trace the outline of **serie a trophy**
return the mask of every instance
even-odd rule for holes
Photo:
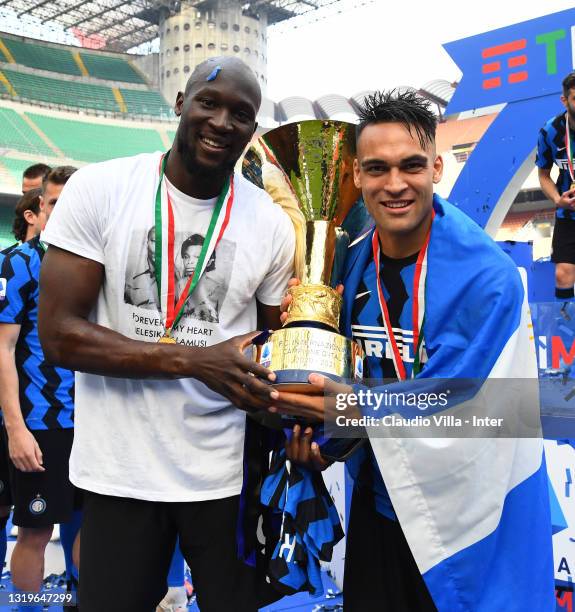
[[[261,165],[262,185],[295,221],[296,233],[300,227],[299,252],[296,256],[296,274],[302,283],[288,290],[292,297],[287,319],[281,329],[274,331],[257,349],[257,361],[276,372],[275,386],[285,391],[306,393],[310,391],[309,373],[317,372],[337,381],[360,381],[363,375],[363,351],[357,343],[338,332],[342,298],[335,287],[341,279],[342,266],[349,243],[348,233],[340,226],[361,193],[353,184],[353,162],[355,146],[354,125],[338,121],[311,120],[284,125],[265,134],[252,148],[252,160],[257,159]]]

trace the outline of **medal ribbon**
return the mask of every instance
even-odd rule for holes
[[[569,172],[571,179],[572,186],[575,182],[575,173],[573,163],[573,156],[571,147],[570,136],[568,113],[566,113],[565,118],[566,127],[565,132],[565,146],[567,155],[568,167]]]
[[[422,355],[423,339],[423,326],[425,314],[425,289],[427,273],[427,255],[431,231],[431,225],[418,256],[415,266],[412,297],[412,316],[413,332],[414,364],[412,370],[412,378],[419,374]],[[392,359],[398,380],[406,380],[407,376],[405,366],[402,359],[393,330],[380,278],[380,254],[381,250],[377,228],[372,236],[372,248],[377,280],[378,297],[385,330],[392,349]],[[432,211],[432,224],[436,212]]]
[[[162,156],[159,167],[159,180],[155,200],[155,273],[162,313],[165,314],[165,335],[169,337],[172,329],[178,322],[183,314],[183,307],[195,289],[214,251],[222,237],[228,225],[234,198],[234,184],[233,175],[227,180],[216,202],[193,275],[188,280],[184,289],[176,302],[175,291],[175,265],[174,242],[175,235],[173,207],[163,178],[169,152]]]

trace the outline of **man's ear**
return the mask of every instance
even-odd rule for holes
[[[434,162],[433,169],[433,183],[438,184],[442,178],[443,172],[443,166],[444,168],[443,160],[441,155],[437,155]]]
[[[181,116],[182,108],[184,100],[184,93],[180,91],[177,94],[176,101],[174,107],[174,109],[176,116],[180,117]]]
[[[361,189],[360,174],[360,170],[359,163],[357,158],[354,158],[353,165],[353,174],[354,184],[356,188]]]
[[[37,216],[32,210],[28,210],[24,211],[23,216],[26,221],[29,225],[33,224],[35,219],[33,218]]]

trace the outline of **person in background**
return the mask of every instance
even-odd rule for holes
[[[556,205],[555,223],[553,232],[551,260],[555,263],[555,296],[557,301],[562,302],[565,308],[568,303],[575,301],[574,287],[575,283],[575,173],[574,168],[575,158],[575,71],[565,77],[562,83],[561,101],[566,111],[549,119],[540,130],[537,145],[536,163],[540,185],[546,197]],[[551,170],[555,164],[559,169],[558,177],[555,183],[551,177]]]
[[[68,575],[71,580],[75,573],[72,557],[73,544],[79,528],[81,502],[79,493],[68,479],[68,463],[73,437],[74,372],[47,364],[38,337],[37,322],[40,266],[46,247],[38,235],[15,248],[4,257],[0,270],[5,289],[0,305],[0,400],[4,421],[3,434],[8,446],[10,460],[9,468],[14,508],[13,523],[19,527],[10,565],[14,587],[22,591],[39,592],[42,584],[45,548],[51,536],[54,524],[61,524],[60,531]],[[41,214],[48,219],[65,184],[76,169],[65,166],[55,168],[45,177],[40,202]]]
[[[28,191],[21,197],[15,208],[15,216],[12,229],[14,236],[18,242],[4,250],[0,252],[0,269],[5,256],[21,243],[26,242],[39,234],[44,223],[44,216],[40,210],[41,188],[36,188]],[[4,566],[7,547],[7,541],[6,524],[11,510],[12,500],[9,477],[9,458],[4,436],[0,435],[0,574]],[[0,300],[5,299],[6,282],[5,278],[0,278]]]
[[[45,177],[50,171],[51,167],[43,163],[36,163],[25,169],[23,173],[22,184],[22,193],[24,194],[33,189],[41,188]]]

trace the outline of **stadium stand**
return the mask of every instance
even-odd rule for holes
[[[40,137],[32,128],[18,113],[11,109],[4,108],[0,108],[0,147],[7,149],[12,149],[26,153],[38,154],[42,156],[47,155],[53,155],[52,151]]]
[[[10,207],[0,206],[0,250],[5,248],[15,243],[15,239],[11,231],[13,219],[13,211]]]
[[[35,74],[15,71],[3,67],[2,72],[11,84],[19,98],[26,100],[78,108],[83,109],[95,109],[103,111],[120,113],[120,109],[111,88],[106,86],[41,76]],[[4,84],[6,91],[10,93],[8,87]]]
[[[131,114],[157,116],[169,118],[174,118],[175,116],[171,107],[166,102],[159,92],[156,91],[127,89],[121,88],[120,92],[125,102],[127,108],[127,112]]]
[[[15,183],[20,187],[22,180],[22,176],[25,169],[29,167],[33,163],[29,160],[17,159],[6,157],[2,157],[0,160],[0,165],[5,168]]]
[[[100,123],[90,123],[64,119],[33,113],[25,113],[60,150],[68,157],[75,160],[87,162],[95,162],[113,158],[164,149],[164,145],[158,132],[152,129],[126,127]]]
[[[42,70],[78,76],[82,76],[82,73],[71,52],[65,49],[41,44],[36,44],[29,41],[24,41],[6,37],[2,37],[2,41],[12,57],[6,57],[6,61],[10,62],[12,58],[18,64]]]
[[[92,53],[81,52],[80,56],[90,76],[102,79],[131,83],[146,84],[145,80],[128,62],[121,58],[116,58],[104,55],[99,55]]]

